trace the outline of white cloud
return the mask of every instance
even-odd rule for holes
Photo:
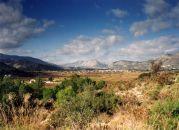
[[[169,8],[169,4],[167,3],[163,0],[146,0],[146,4],[144,5],[144,9],[145,13],[151,17],[153,17],[161,15],[165,12],[167,12]]]
[[[103,29],[102,32],[106,34],[115,34],[117,32],[115,30],[109,29]]]
[[[44,58],[47,58],[53,62],[55,61],[53,60],[59,57],[62,62],[71,62],[79,60],[91,59],[108,60],[105,56],[112,51],[113,48],[117,46],[120,46],[123,40],[123,37],[118,35],[116,35],[112,34],[114,35],[101,36],[95,37],[91,37],[79,36],[73,40],[72,40],[67,43],[61,48],[60,48],[54,53],[47,56],[44,56]],[[57,61],[56,59],[55,63]]]
[[[0,43],[0,49],[8,49],[17,48],[23,45],[23,42],[29,38],[42,32],[46,30],[50,25],[54,24],[54,21],[50,21],[46,20],[41,24],[37,24],[41,21],[37,21],[36,19],[30,18],[22,14],[23,10],[21,3],[20,4],[21,0],[10,0],[6,3],[0,2]]]
[[[131,32],[135,35],[133,36],[141,36],[151,31],[153,32],[157,32],[164,29],[170,28],[172,26],[172,22],[170,21],[164,20],[160,18],[155,18],[157,19],[148,19],[144,21],[135,22],[132,26],[131,25],[130,32]]]
[[[161,36],[161,37],[151,40],[149,40],[137,41],[124,48],[121,48],[117,53],[117,55],[126,57],[127,58],[133,60],[143,60],[153,58],[155,58],[159,56],[163,55],[167,53],[174,53],[179,52],[179,38],[176,36]]]
[[[59,64],[73,62],[80,60],[85,60],[96,59],[105,62],[112,62],[118,60],[147,60],[158,57],[162,55],[170,53],[170,54],[179,52],[179,37],[170,35],[171,36],[162,36],[154,39],[148,40],[141,40],[133,42],[127,45],[121,43],[125,43],[122,37],[118,35],[106,35],[108,36],[91,37],[93,38],[82,36],[80,36],[72,40],[67,43],[61,48],[60,47],[57,51],[51,52],[47,55],[44,55],[42,58],[51,62]]]
[[[110,14],[111,14],[115,16],[116,17],[120,18],[124,17],[128,15],[128,12],[117,8],[116,9],[112,9],[107,13]]]
[[[96,53],[96,54],[98,53],[102,50],[109,48],[115,44],[121,43],[122,39],[122,37],[117,35],[109,35],[105,37],[104,36],[91,38],[83,36],[80,36],[76,38],[68,43],[64,45],[64,47],[59,50],[60,55],[61,54],[70,55],[87,55],[92,53]]]
[[[157,32],[162,30],[167,29],[174,27],[178,27],[179,19],[179,4],[173,7],[163,0],[146,0],[146,2],[144,6],[144,11],[147,17],[147,19],[142,21],[134,22],[130,28],[130,33],[131,31],[134,35],[135,36],[141,36],[150,32]]]

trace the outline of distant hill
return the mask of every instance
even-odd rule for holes
[[[107,65],[103,63],[98,61],[99,60],[88,60],[86,61],[78,61],[73,63],[65,64],[64,67],[69,68],[67,67],[75,68],[90,69],[103,69],[107,68]]]
[[[17,72],[37,71],[49,71],[47,70],[53,71],[67,69],[73,69],[77,70],[84,69],[105,69],[124,70],[137,70],[142,71],[149,70],[150,68],[150,66],[151,60],[145,61],[133,61],[121,60],[113,62],[109,64],[106,64],[101,62],[97,60],[78,61],[76,62],[70,63],[63,65],[60,66],[46,62],[36,58],[20,56],[13,55],[9,55],[1,54],[0,52],[0,71],[1,73],[10,72],[10,70]],[[161,60],[163,63],[163,68],[167,70],[179,70],[179,53],[175,54],[170,54],[164,55],[160,57],[155,59],[157,62],[157,60]]]
[[[172,69],[176,70],[174,69],[179,70],[179,53],[174,54],[172,55],[173,54],[169,54],[162,56],[156,60],[161,60],[163,63],[163,65],[162,65],[164,69]]]
[[[49,63],[36,58],[21,56],[12,55],[8,55],[2,54],[0,52],[0,62],[1,62],[7,65],[17,69],[19,70],[28,71],[39,71],[56,70],[62,70],[63,68],[64,67],[58,66],[54,64]]]
[[[89,60],[85,61],[78,61],[73,63],[65,64],[64,66],[65,68],[76,69],[106,69],[123,70],[132,70],[145,71],[150,69],[151,61],[153,60],[141,61],[135,61],[121,60],[113,62],[109,64],[106,64],[101,62],[97,60]],[[179,53],[175,53],[177,54],[167,54],[155,59],[154,60],[154,61],[158,61],[159,60],[163,62],[163,63],[162,67],[166,70],[172,70],[174,69],[179,70]]]
[[[149,70],[150,68],[150,61],[145,61],[141,62],[137,61],[133,61],[121,60],[122,61],[118,61],[111,63],[113,64],[109,64],[109,68],[111,69],[120,70]]]
[[[144,61],[138,62],[140,61],[128,61],[123,60],[114,62],[108,66],[110,67],[109,68],[113,69],[122,70],[148,70],[150,69],[150,65],[152,60]],[[164,55],[158,58],[154,59],[154,61],[159,61],[159,60],[163,62],[162,67],[166,70],[179,70],[179,53],[175,53],[177,54],[170,54]]]
[[[23,71],[17,69],[7,65],[1,62],[0,63],[0,76],[8,75],[19,76],[23,76],[24,77],[33,75],[31,73]]]

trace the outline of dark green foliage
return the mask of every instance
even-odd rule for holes
[[[73,94],[70,89],[70,93],[72,93],[72,96],[69,96],[67,93],[67,97],[64,96],[63,99],[60,95],[60,99],[64,102],[60,104],[58,112],[52,115],[51,121],[51,125],[58,127],[68,126],[69,127],[76,126],[80,127],[77,129],[81,129],[87,126],[88,122],[89,124],[93,118],[97,116],[101,113],[106,113],[110,115],[114,113],[115,109],[116,108],[119,101],[119,100],[116,96],[112,94],[108,94],[104,92],[102,92],[96,93],[96,92],[89,89],[88,89],[80,93],[78,93],[75,97]],[[57,95],[57,99],[58,101],[58,97]]]
[[[106,85],[105,81],[102,81],[102,80],[97,83],[99,84],[97,84],[95,89],[97,89],[95,90],[101,89]]]
[[[17,79],[17,80],[10,79],[12,78],[7,76],[3,78],[2,78],[0,82],[0,103],[3,104],[9,105],[8,104],[9,96],[14,97],[12,100],[13,100],[14,105],[18,106],[19,108],[22,104],[23,100],[23,95],[27,93],[29,93],[31,94],[33,99],[38,98],[40,99],[43,98],[43,85],[44,85],[42,80],[39,78],[33,83],[28,85],[26,84],[22,81]]]
[[[138,78],[138,79],[142,80],[151,78],[152,74],[153,73],[143,73],[139,75]]]
[[[106,113],[110,115],[114,112],[119,100],[114,94],[107,93],[101,89],[105,86],[105,82],[103,81],[96,82],[89,78],[82,78],[78,75],[74,75],[69,79],[65,79],[61,84],[54,88],[45,88],[43,80],[38,77],[34,83],[28,84],[20,80],[14,80],[9,77],[5,77],[0,80],[0,103],[3,107],[4,110],[10,122],[13,115],[10,114],[14,107],[18,109],[23,105],[24,95],[28,93],[30,94],[29,103],[30,107],[33,108],[36,106],[35,101],[37,99],[41,100],[43,104],[38,106],[43,106],[47,109],[54,108],[54,100],[55,102],[55,106],[60,110],[52,116],[51,124],[55,126],[61,126],[59,127],[67,126],[71,127],[73,125],[78,126],[79,130],[83,128],[89,123],[90,123],[93,118],[97,116],[101,113]]]
[[[105,112],[110,115],[112,115],[115,109],[117,104],[120,103],[119,97],[118,99],[114,94],[109,94],[104,92],[100,92],[96,94],[93,103],[92,101],[93,108],[95,111],[96,112]]]
[[[5,77],[0,80],[0,113],[4,113],[2,114],[5,115],[6,118],[2,118],[0,115],[0,120],[2,120],[2,123],[5,124],[11,122],[14,116],[14,114],[17,114],[18,117],[17,109],[18,110],[25,105],[24,100],[24,95],[28,93],[29,93],[30,97],[28,100],[28,109],[33,108],[38,105],[35,101],[36,101],[37,98],[40,99],[44,98],[44,105],[46,105],[45,108],[50,108],[54,105],[53,104],[51,105],[47,100],[51,98],[55,98],[55,95],[54,90],[50,89],[46,89],[42,86],[44,85],[42,80],[39,77],[34,83],[30,84],[24,83],[24,81],[11,79],[11,77]]]
[[[9,77],[4,77],[0,83],[0,102],[2,102],[5,96],[6,95],[12,92],[16,93],[17,94],[18,94],[19,88],[18,87],[13,80]]]
[[[48,79],[49,81],[53,81],[53,77],[49,77]]]
[[[57,92],[56,96],[57,100],[57,104],[60,105],[66,102],[66,101],[70,101],[76,94],[70,85],[69,87],[67,87],[64,89]]]
[[[93,87],[93,89],[98,90],[98,89],[102,89],[105,85],[105,81],[99,81],[99,83],[98,83],[95,81],[94,81],[87,77],[85,78],[80,78],[79,75],[73,75],[70,79],[66,79],[58,86],[57,87],[58,90],[62,90],[66,88],[64,87],[68,87],[71,86],[74,92],[77,93],[84,91],[84,89],[86,86]]]
[[[43,79],[37,78],[34,83],[30,84],[30,85],[32,92],[32,98],[36,98],[41,99],[43,98],[43,90],[44,82],[41,80]]]
[[[55,90],[50,88],[44,88],[43,91],[43,100],[47,101],[49,99],[55,98]]]
[[[93,118],[97,116],[101,113],[106,113],[110,115],[112,115],[120,99],[113,94],[110,94],[98,89],[102,89],[105,85],[105,82],[103,81],[98,82],[98,83],[88,78],[81,78],[77,75],[71,77],[71,79],[65,80],[62,83],[62,84],[57,87],[58,91],[56,95],[57,100],[56,101],[57,106],[60,110],[52,116],[51,123],[52,125],[60,127],[66,126],[71,127],[74,125],[79,127],[78,129],[84,128]]]

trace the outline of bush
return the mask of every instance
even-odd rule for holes
[[[111,93],[107,93],[101,89],[105,86],[105,81],[100,81],[98,82],[94,81],[89,78],[82,78],[78,75],[74,75],[69,79],[65,79],[61,84],[54,88],[44,88],[44,82],[39,78],[36,79],[36,81],[30,84],[26,84],[20,80],[13,80],[9,77],[5,77],[0,80],[0,113],[3,113],[3,117],[0,116],[0,123],[10,125],[14,123],[13,121],[16,121],[18,117],[23,119],[23,115],[29,117],[29,115],[33,113],[36,108],[44,107],[49,110],[49,109],[54,108],[54,103],[58,111],[52,115],[50,123],[55,126],[63,127],[67,127],[81,129],[86,127],[88,123],[90,123],[94,117],[98,116],[101,113],[106,113],[112,115],[116,108],[118,104],[119,99],[115,95]]]
[[[87,77],[86,78],[82,78],[78,75],[73,75],[70,79],[66,79],[63,81],[62,82],[60,85],[58,85],[56,89],[57,89],[57,91],[65,89],[67,87],[71,86],[74,92],[77,93],[84,91],[84,90],[86,86],[91,87],[95,90],[97,90],[102,89],[105,85],[105,81],[100,81],[98,82],[94,81]]]
[[[53,77],[49,77],[48,79],[49,81],[53,81]]]
[[[7,123],[7,122],[10,123],[14,117],[14,116],[18,116],[18,110],[23,107],[24,103],[24,95],[28,93],[30,93],[31,96],[30,97],[31,101],[29,103],[31,106],[28,107],[33,107],[36,98],[42,98],[43,96],[43,83],[41,79],[39,79],[34,83],[28,85],[23,82],[24,81],[18,80],[14,80],[9,77],[5,77],[0,80],[0,111],[1,115],[3,112],[3,117],[0,117],[0,120],[2,120],[2,122]]]
[[[102,89],[106,84],[105,81],[100,80],[96,85],[96,89],[95,87],[96,90]]]
[[[47,101],[48,99],[52,99],[53,98],[54,100],[55,96],[55,90],[50,88],[44,88],[43,91],[43,100]]]
[[[164,100],[166,101],[161,101],[156,103],[151,109],[150,112],[149,123],[153,125],[156,129],[162,129],[173,130],[177,128],[177,126],[179,119],[179,100]]]
[[[170,85],[174,83],[174,81],[173,76],[169,73],[162,73],[156,77],[156,80],[159,85]]]
[[[132,81],[119,81],[118,84],[118,89],[122,91],[125,91],[130,89],[134,87],[135,87],[135,81],[134,80]]]
[[[143,73],[139,75],[138,78],[139,79],[141,80],[148,79],[150,78],[152,74],[150,73]]]
[[[70,101],[76,94],[72,88],[73,87],[68,86],[70,87],[66,87],[65,89],[61,90],[58,91],[56,95],[57,101],[57,105],[61,105],[67,101]]]
[[[88,123],[90,123],[93,118],[97,116],[101,113],[106,113],[110,115],[112,115],[116,108],[119,100],[118,99],[114,94],[110,94],[98,89],[102,89],[104,87],[105,83],[104,81],[99,81],[101,82],[97,83],[88,78],[80,78],[79,76],[75,75],[69,79],[64,80],[57,88],[58,91],[56,95],[57,101],[56,99],[56,104],[59,109],[59,111],[53,114],[51,118],[51,125],[55,126],[56,127],[68,127],[73,128],[74,126],[78,128],[75,129],[81,129],[86,127]]]
[[[97,94],[96,95],[94,98],[95,100],[92,102],[93,108],[95,111],[96,112],[102,113],[104,112],[110,115],[112,115],[115,110],[116,106],[119,102],[119,100],[114,94],[110,94],[103,92],[101,92]]]
[[[82,99],[78,96],[74,98],[67,102],[63,102],[59,108],[59,110],[51,116],[50,124],[54,126],[55,127],[61,127],[61,128],[65,127],[69,127],[71,128],[75,126],[76,127],[79,129],[83,128],[91,121],[94,116],[94,111],[88,107],[88,101],[84,100],[86,99]]]
[[[72,96],[69,97],[70,94],[71,96],[71,91],[72,90],[68,89],[68,95],[64,94],[60,93],[60,96],[57,96],[57,100],[58,102],[58,98],[62,99],[63,103],[60,102],[59,111],[52,115],[50,124],[57,127],[64,127],[62,126],[70,127],[70,128],[74,126],[79,127],[75,129],[81,129],[86,127],[88,123],[90,123],[93,118],[97,116],[101,113],[106,113],[111,115],[114,112],[118,102],[118,98],[112,94],[108,94],[104,92],[96,93],[93,91],[89,89],[77,94],[78,95],[72,97]]]
[[[149,91],[149,95],[151,100],[157,100],[159,97],[160,92],[162,88],[162,86],[156,86],[154,89],[150,90]]]
[[[151,71],[153,74],[157,74],[161,69],[162,67],[162,63],[163,65],[162,61],[152,61],[151,64]]]
[[[35,98],[42,99],[43,97],[43,91],[44,83],[42,79],[40,78],[38,78],[35,80],[36,81],[30,84],[30,88],[32,92],[31,91],[32,95],[32,98],[35,99]]]

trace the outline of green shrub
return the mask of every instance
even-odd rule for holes
[[[81,129],[87,126],[88,122],[89,124],[93,118],[97,116],[101,113],[106,113],[111,115],[114,112],[118,102],[118,98],[112,94],[108,94],[104,92],[96,93],[92,90],[89,89],[77,94],[77,95],[72,97],[72,96],[69,97],[69,95],[73,95],[71,92],[72,91],[68,89],[68,91],[69,91],[67,95],[60,93],[60,98],[63,103],[61,103],[59,107],[59,111],[53,115],[52,116],[51,121],[51,125],[61,127],[65,126],[68,127],[76,126],[80,127],[77,129]],[[59,97],[57,96],[57,102]],[[59,93],[56,94],[58,95]]]
[[[61,90],[58,91],[56,95],[57,101],[57,105],[60,105],[66,102],[67,101],[71,100],[76,94],[75,93],[71,86],[67,87],[65,89]]]
[[[51,125],[61,127],[70,127],[75,126],[79,127],[75,129],[81,129],[86,127],[88,123],[90,123],[93,118],[97,116],[101,113],[106,113],[110,115],[112,115],[114,112],[119,100],[114,94],[110,94],[98,89],[102,89],[105,85],[105,82],[103,81],[98,82],[98,83],[88,78],[80,78],[80,77],[76,75],[74,76],[73,76],[69,79],[64,80],[58,87],[57,85],[57,91],[58,91],[56,95],[57,100],[56,101],[57,106],[59,109],[59,111],[53,114],[51,118]],[[69,86],[64,86],[67,85]]]
[[[54,108],[54,103],[55,101],[55,106],[59,109],[58,112],[54,113],[51,118],[51,125],[62,127],[60,128],[67,127],[74,128],[74,125],[78,129],[84,128],[91,122],[93,118],[97,116],[101,113],[106,113],[110,115],[114,113],[116,107],[117,107],[119,99],[115,95],[111,93],[107,93],[101,89],[105,86],[105,82],[103,81],[96,82],[89,78],[82,78],[78,75],[74,75],[69,79],[65,79],[61,84],[54,88],[44,88],[44,83],[41,78],[37,78],[35,82],[30,84],[26,84],[20,80],[14,80],[9,77],[5,77],[0,80],[0,103],[1,107],[0,112],[5,112],[8,120],[6,121],[11,122],[13,118],[13,114],[19,114],[17,113],[12,113],[13,109],[17,110],[24,106],[23,102],[24,95],[28,93],[30,96],[28,99],[28,107],[33,108],[37,106],[44,107],[47,109]],[[36,99],[41,100],[43,104],[37,100]],[[2,119],[0,116],[0,123]],[[53,99],[55,100],[48,100]]]
[[[98,83],[95,81],[94,81],[87,77],[86,78],[82,78],[78,75],[74,75],[69,79],[65,79],[64,82],[63,80],[61,84],[57,86],[57,91],[60,90],[62,90],[69,86],[71,86],[74,92],[77,93],[84,91],[85,87],[87,86],[91,87],[95,90],[102,89],[105,85],[105,81],[99,81]]]
[[[29,107],[32,107],[33,104],[34,106],[34,100],[37,98],[41,98],[43,94],[42,92],[43,88],[43,83],[41,79],[38,79],[37,82],[28,85],[26,84],[22,81],[17,79],[13,79],[10,77],[4,77],[4,78],[0,80],[0,107],[1,105],[0,113],[3,113],[6,118],[4,118],[0,117],[0,120],[5,123],[9,122],[9,124],[12,120],[15,113],[15,115],[19,113],[16,113],[15,111],[20,109],[24,104],[24,94],[29,93],[30,93],[31,97],[30,96],[31,101],[29,103],[32,106]]]
[[[49,99],[55,98],[55,93],[54,89],[50,88],[44,88],[43,91],[43,100],[47,101]]]
[[[177,128],[177,125],[179,121],[179,100],[164,100],[166,101],[161,101],[156,103],[151,109],[150,112],[149,123],[155,127],[157,129],[162,129],[173,130]]]
[[[105,81],[101,80],[96,84],[96,88],[94,89],[98,90],[101,89],[106,85]]]
[[[60,128],[66,127],[70,127],[74,126],[79,127],[75,129],[81,129],[85,127],[93,118],[94,116],[94,112],[88,105],[88,101],[84,99],[77,96],[77,97],[72,98],[71,100],[67,102],[63,102],[59,108],[59,111],[53,114],[50,121],[51,121],[50,124],[56,127],[62,127]]]
[[[38,78],[34,81],[36,82],[31,83],[30,85],[32,92],[31,91],[32,95],[32,98],[35,99],[35,98],[42,99],[43,97],[43,91],[44,83],[42,79],[40,78]]]

